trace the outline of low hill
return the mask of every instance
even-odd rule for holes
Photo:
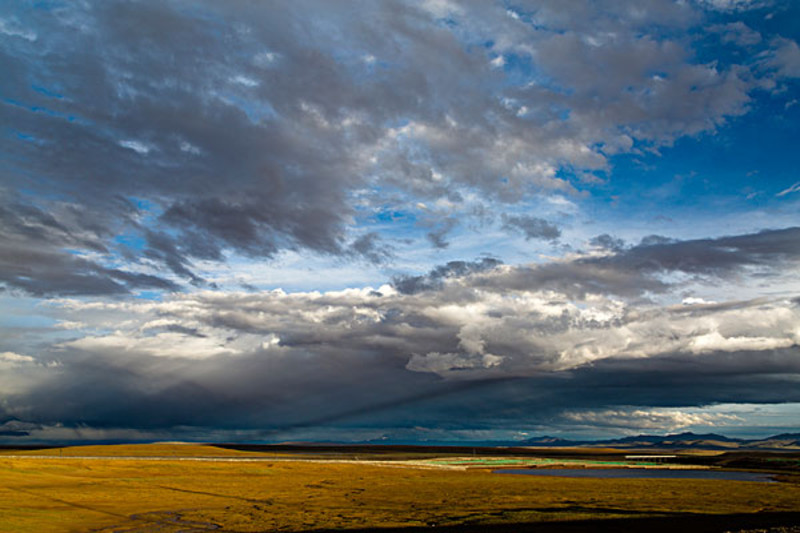
[[[518,444],[525,446],[548,447],[597,447],[621,449],[702,449],[725,450],[749,450],[800,451],[800,434],[782,434],[762,439],[747,439],[731,438],[717,434],[697,434],[690,432],[662,436],[654,435],[640,435],[608,440],[594,441],[572,441],[547,436],[528,439]]]

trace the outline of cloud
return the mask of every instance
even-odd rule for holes
[[[210,339],[206,336],[179,324],[168,325],[166,331],[139,337],[133,337],[123,334],[113,334],[100,337],[85,337],[60,344],[58,348],[69,348],[94,353],[109,353],[114,352],[123,353],[131,351],[142,356],[163,357],[176,357],[193,359],[212,357],[222,355],[234,355],[238,353],[236,349],[224,346],[216,339]]]
[[[784,287],[797,267],[796,228],[706,240],[707,254],[687,264],[670,258],[696,249],[697,241],[660,242],[527,267],[507,266],[489,258],[474,262],[450,262],[421,277],[397,279],[393,285],[326,292],[283,292],[226,293],[209,291],[173,295],[161,301],[95,301],[69,298],[52,303],[52,314],[83,323],[90,332],[43,348],[34,362],[12,357],[2,375],[13,387],[0,400],[6,416],[46,426],[134,429],[140,431],[163,431],[179,426],[197,431],[248,431],[255,438],[278,438],[287,432],[314,427],[398,428],[418,426],[507,429],[527,424],[597,425],[602,418],[617,428],[723,424],[729,419],[679,415],[684,409],[722,402],[800,402],[797,389],[800,306],[791,295],[711,302],[697,298],[678,304],[642,299],[654,276],[667,275],[656,287],[674,285],[676,272],[703,273],[705,290],[735,284],[741,292],[750,283]],[[752,266],[762,269],[751,278]],[[561,274],[549,279],[551,269]]]
[[[34,361],[33,357],[25,355],[21,355],[13,352],[2,352],[0,355],[0,362],[6,363],[17,364],[29,363]]]
[[[620,251],[624,248],[625,244],[624,240],[612,236],[608,234],[603,234],[592,238],[589,242],[591,246],[614,251]]]
[[[526,240],[534,239],[557,240],[561,233],[558,227],[543,219],[531,216],[521,215],[523,216],[511,216],[503,214],[503,228],[506,229],[520,231],[525,235]]]
[[[581,425],[589,427],[622,428],[634,432],[648,431],[661,433],[683,429],[694,426],[706,427],[721,424],[725,425],[743,420],[735,415],[720,413],[689,412],[678,409],[607,409],[596,411],[570,411],[560,414],[567,424]]]
[[[130,272],[102,266],[90,260],[59,251],[31,249],[27,246],[16,246],[12,244],[0,245],[0,281],[11,287],[22,289],[33,295],[84,295],[123,294],[138,289],[177,290],[177,285],[172,282],[150,274]]]
[[[393,257],[393,251],[391,247],[383,243],[381,238],[376,232],[369,232],[359,237],[351,244],[351,248],[355,254],[368,260],[374,263],[381,263],[387,261]]]
[[[698,3],[708,8],[726,12],[746,11],[748,10],[759,9],[772,4],[772,0],[699,0]]]
[[[457,261],[452,261],[444,265],[436,267],[427,274],[422,276],[399,276],[394,279],[392,284],[399,292],[407,294],[414,294],[421,291],[442,289],[445,279],[455,277],[463,277],[469,274],[483,272],[497,267],[503,263],[495,258],[486,257],[479,260],[471,262]]]
[[[757,274],[760,269],[763,275],[795,265],[800,258],[800,228],[795,227],[776,230],[766,230],[758,233],[726,237],[677,241],[657,236],[646,237],[637,245],[610,254],[581,256],[576,258],[508,269],[496,275],[489,273],[477,277],[473,283],[480,287],[497,291],[516,290],[554,290],[573,298],[585,298],[589,295],[614,295],[626,298],[656,294],[664,294],[676,288],[675,277],[704,278],[710,282],[743,273]]]
[[[439,250],[449,247],[449,243],[446,239],[447,234],[457,225],[456,219],[449,217],[437,222],[433,230],[428,232],[426,236],[432,245]]]
[[[0,245],[0,281],[11,287],[21,289],[35,295],[54,294],[68,295],[81,294],[120,294],[142,289],[176,290],[178,286],[171,281],[147,272],[138,272],[102,264],[109,251],[106,242],[111,239],[115,228],[121,224],[111,215],[87,215],[87,207],[66,203],[53,204],[49,212],[21,200],[18,195],[8,193],[0,203],[0,231],[4,235]],[[108,207],[113,207],[118,218],[124,220],[132,215],[130,203],[117,199]]]
[[[10,420],[0,424],[0,437],[25,437],[31,434],[33,430],[41,429],[41,425],[24,422],[17,420]]]
[[[19,246],[31,249],[46,237],[48,249],[19,256],[18,265],[6,265],[3,283],[35,294],[122,293],[146,287],[173,291],[183,281],[202,286],[197,263],[226,261],[232,256],[268,261],[286,250],[344,258],[368,244],[363,235],[375,232],[387,246],[355,254],[377,262],[393,245],[391,233],[353,227],[362,207],[353,203],[354,191],[367,190],[373,199],[392,189],[411,203],[446,200],[458,206],[474,194],[495,205],[524,203],[537,195],[578,194],[585,184],[568,176],[609,172],[609,156],[673,144],[676,138],[714,130],[729,119],[746,113],[752,94],[773,76],[792,76],[792,40],[769,41],[772,69],[726,59],[697,62],[693,37],[707,16],[693,4],[656,0],[637,10],[585,1],[567,9],[562,2],[544,2],[531,9],[476,3],[444,8],[410,2],[360,3],[357,20],[321,1],[287,2],[269,6],[202,2],[190,11],[175,2],[113,2],[69,3],[49,11],[20,7],[2,18],[3,62],[6,80],[0,118],[15,128],[3,146],[5,188],[25,192],[3,198],[1,208],[18,216],[21,208],[52,214],[49,221],[38,215],[2,229]],[[418,225],[419,237],[439,249],[447,248],[449,232],[472,215],[455,209],[439,220]],[[555,239],[558,228],[530,217],[513,216],[504,222],[530,238]],[[39,263],[48,258],[69,276],[63,280]],[[716,8],[737,9],[753,3],[717,1]],[[101,253],[97,259],[74,259],[74,251]],[[728,29],[749,42],[753,36],[734,24]],[[509,58],[500,69],[490,63],[497,57]],[[443,9],[453,24],[441,24]]]
[[[776,194],[776,196],[780,197],[783,196],[796,192],[800,191],[800,182],[798,182]]]
[[[800,48],[796,42],[790,39],[780,38],[776,38],[773,43],[773,52],[768,62],[769,67],[777,69],[779,75],[783,77],[792,78],[796,78],[800,77]]]
[[[740,21],[730,23],[709,26],[709,31],[715,32],[720,34],[720,38],[723,43],[733,43],[741,47],[751,46],[759,43],[762,39],[761,34]]]
[[[756,233],[743,235],[672,242],[665,242],[661,239],[649,239],[621,254],[595,260],[601,264],[615,263],[640,272],[677,271],[691,274],[724,275],[744,267],[757,267],[772,268],[785,262],[792,262],[800,259],[800,228],[792,227],[778,230],[766,230]]]
[[[34,31],[25,28],[20,25],[18,21],[11,19],[11,21],[0,17],[0,34],[4,34],[13,37],[17,37],[32,42],[36,41],[38,36]]]

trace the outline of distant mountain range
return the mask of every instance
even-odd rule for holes
[[[731,438],[717,434],[697,434],[688,432],[663,436],[645,435],[632,436],[616,439],[597,441],[586,441],[568,440],[547,436],[539,437],[517,442],[516,445],[540,447],[596,447],[624,449],[628,448],[637,449],[645,448],[664,449],[685,449],[690,448],[724,450],[775,450],[800,451],[800,433],[786,434],[781,434],[761,439],[747,439]]]

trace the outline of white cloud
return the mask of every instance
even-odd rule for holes
[[[161,302],[113,304],[69,303],[70,313],[88,326],[108,326],[109,312],[128,317],[127,321],[111,320],[127,326],[107,335],[94,335],[67,342],[60,346],[100,353],[128,352],[161,357],[200,358],[251,353],[265,346],[287,350],[299,339],[342,350],[383,350],[391,346],[398,356],[405,359],[409,370],[457,376],[468,370],[473,377],[482,373],[527,376],[542,371],[561,371],[578,368],[609,358],[628,359],[656,358],[679,353],[700,355],[717,352],[759,351],[789,348],[800,342],[800,311],[787,300],[715,303],[699,298],[688,298],[679,306],[636,305],[621,298],[595,294],[578,297],[553,289],[494,289],[495,284],[519,275],[519,268],[501,267],[473,278],[444,278],[442,290],[403,295],[390,286],[324,292],[200,293],[176,296]]]
[[[783,38],[779,38],[772,41],[773,50],[772,55],[768,61],[768,65],[777,69],[779,75],[785,77],[792,78],[796,78],[800,77],[800,46],[793,40]]]
[[[710,426],[725,425],[742,421],[741,417],[735,415],[694,410],[690,411],[678,409],[641,409],[631,408],[623,409],[589,410],[568,412],[561,414],[568,423],[597,427],[619,428],[636,431],[651,430],[660,432],[677,430],[695,426]]]
[[[800,191],[800,182],[797,182],[785,189],[776,194],[777,197],[781,197],[792,193]]]
[[[255,87],[259,85],[258,81],[250,77],[243,75],[236,75],[230,79],[233,83],[241,85],[250,88]]]
[[[717,10],[730,12],[734,11],[743,11],[762,8],[771,4],[771,0],[697,0],[700,4],[708,8]]]
[[[269,67],[273,65],[279,58],[279,54],[272,52],[263,52],[256,54],[253,58],[253,63],[258,66],[263,67]]]
[[[0,353],[0,362],[15,364],[22,364],[34,362],[35,360],[33,357],[29,356],[7,351]]]
[[[688,349],[694,353],[706,353],[716,351],[738,351],[749,350],[756,351],[790,347],[796,344],[798,340],[791,332],[787,332],[787,336],[782,338],[766,337],[747,337],[739,336],[725,337],[717,331],[701,335],[692,339]]]
[[[458,2],[451,0],[423,0],[422,5],[423,8],[432,14],[437,17],[442,17],[462,12],[461,7]]]
[[[195,155],[199,155],[202,152],[201,149],[187,141],[181,141],[180,146],[180,150],[184,152],[190,153]]]
[[[4,34],[13,37],[18,37],[31,42],[36,41],[38,36],[34,31],[24,28],[16,20],[8,20],[0,18],[0,34]]]
[[[147,336],[134,333],[118,331],[110,335],[102,336],[88,336],[75,340],[62,343],[58,346],[62,348],[71,348],[93,353],[110,354],[117,352],[138,354],[156,357],[172,357],[194,359],[201,359],[224,355],[236,355],[241,351],[226,345],[225,339],[217,339],[201,338],[179,333],[165,332]]]
[[[749,46],[757,44],[762,41],[762,37],[760,33],[752,29],[741,21],[736,22],[709,26],[709,31],[719,33],[721,37],[722,42],[729,43],[734,43],[740,46]]]
[[[61,320],[53,326],[60,329],[69,330],[78,330],[86,328],[87,324],[79,321]]]
[[[140,141],[134,140],[123,140],[119,141],[119,145],[123,147],[134,151],[142,155],[148,154],[153,148],[149,145]]]

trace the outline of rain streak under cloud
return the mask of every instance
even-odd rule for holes
[[[445,0],[252,2],[106,0],[78,2],[17,2],[0,7],[0,319],[0,440],[7,442],[158,439],[279,441],[293,439],[429,441],[504,440],[544,434],[590,438],[644,432],[713,431],[735,436],[764,436],[800,427],[800,151],[800,55],[797,4],[778,0],[452,2]]]

